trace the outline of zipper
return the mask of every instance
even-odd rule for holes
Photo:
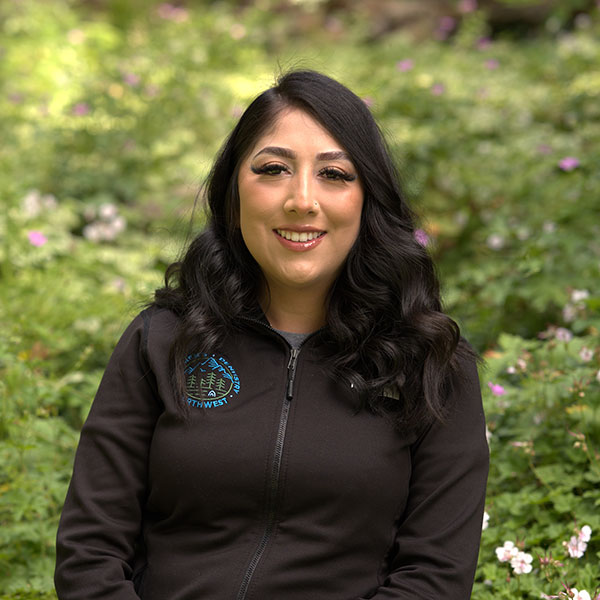
[[[286,391],[282,406],[277,433],[270,477],[269,494],[267,508],[267,520],[263,534],[245,573],[237,595],[236,600],[244,600],[254,573],[263,555],[275,527],[277,494],[278,496],[281,465],[290,406],[293,395],[294,383],[297,361],[300,348],[291,348],[290,356],[287,366],[287,372]]]

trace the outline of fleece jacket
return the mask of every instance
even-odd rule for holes
[[[348,382],[332,378],[323,367],[323,351],[318,332],[305,339],[299,349],[293,349],[282,336],[259,319],[246,319],[240,329],[209,353],[190,353],[184,362],[189,413],[183,420],[172,386],[169,353],[179,320],[170,310],[151,308],[138,315],[122,336],[110,360],[82,432],[57,537],[56,589],[60,600],[434,600],[469,600],[477,560],[489,458],[476,364],[466,363],[448,398],[449,414],[444,422],[437,421],[417,435],[400,435],[386,419],[367,410],[357,411],[356,393]]]

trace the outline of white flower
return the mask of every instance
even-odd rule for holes
[[[543,229],[545,233],[553,233],[556,229],[556,225],[554,222],[548,221],[543,224]]]
[[[485,437],[489,447],[489,444],[493,434],[490,431],[486,424]]]
[[[578,591],[577,588],[571,588],[570,592],[571,591],[574,595],[572,600],[591,600],[590,595],[586,590],[584,590]]]
[[[505,541],[503,547],[497,547],[495,550],[497,557],[500,562],[507,562],[516,557],[519,551],[512,541]]]
[[[21,204],[21,208],[26,217],[31,218],[35,218],[40,214],[41,208],[41,199],[40,192],[34,189],[28,192],[22,200]]]
[[[514,374],[516,373],[516,369],[515,367],[511,365],[512,366],[507,367],[506,372],[509,374]]]
[[[532,555],[524,552],[518,552],[517,555],[512,558],[510,562],[512,568],[515,574],[519,575],[524,574],[531,572],[532,568],[531,564],[533,559]]]
[[[563,544],[566,548],[570,557],[575,558],[582,558],[587,548],[587,543],[575,536],[572,536],[568,542],[563,542]]]
[[[580,351],[579,356],[583,362],[588,362],[593,359],[594,352],[595,351],[584,346]]]
[[[98,213],[100,218],[107,221],[111,220],[117,216],[117,208],[114,204],[110,203],[103,203],[99,208]]]
[[[589,298],[589,291],[584,289],[584,290],[573,289],[571,293],[571,298],[572,302],[577,303]]]
[[[578,531],[578,535],[579,539],[586,543],[590,541],[591,537],[592,530],[590,526],[586,525],[585,525]]]
[[[82,232],[84,237],[92,242],[96,242],[101,240],[102,236],[101,232],[96,223],[92,223],[84,227]]]
[[[112,221],[112,227],[114,231],[118,234],[124,231],[126,227],[126,221],[124,217],[120,215],[117,215]]]
[[[494,250],[498,250],[503,248],[505,243],[504,239],[501,235],[497,234],[491,234],[486,241],[488,247]]]
[[[562,313],[563,318],[565,322],[571,322],[576,319],[577,313],[577,308],[573,304],[567,303],[564,307]]]
[[[572,339],[573,335],[571,331],[565,328],[560,327],[555,330],[555,338],[560,341],[568,342]]]
[[[484,511],[483,517],[482,530],[482,531],[488,528],[489,520],[490,518],[488,513]]]

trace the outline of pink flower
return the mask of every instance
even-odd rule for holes
[[[45,235],[39,231],[36,230],[28,232],[28,238],[31,245],[38,247],[45,245],[48,241]]]
[[[136,74],[131,72],[129,72],[125,74],[124,73],[123,78],[124,82],[133,87],[138,85],[140,83],[140,79],[139,75]]]
[[[370,108],[374,105],[374,101],[372,97],[366,96],[367,97],[363,97],[362,100],[366,106]]]
[[[396,67],[399,71],[404,72],[412,70],[414,66],[414,63],[412,59],[404,59],[396,63]]]
[[[456,19],[451,16],[443,16],[440,20],[438,27],[440,31],[445,32],[449,32],[453,31],[456,25]]]
[[[516,556],[512,557],[510,561],[511,566],[515,574],[519,575],[524,574],[531,572],[532,568],[531,564],[533,559],[532,555],[524,552],[518,552]]]
[[[160,92],[160,88],[154,84],[150,84],[145,87],[145,91],[148,96],[150,97],[154,97]]]
[[[552,147],[547,144],[539,144],[537,147],[537,151],[541,154],[548,154],[552,152]]]
[[[568,156],[560,160],[558,164],[561,170],[568,172],[573,170],[579,166],[580,164],[579,160],[576,157]]]
[[[422,246],[425,247],[429,245],[430,239],[426,232],[425,231],[421,229],[416,229],[418,230],[415,230],[413,235],[415,240]]]
[[[495,384],[490,381],[489,383],[488,381],[488,386],[490,389],[493,395],[497,396],[501,396],[506,394],[506,392],[504,388],[499,384]]]
[[[568,342],[572,339],[573,335],[571,331],[565,328],[561,327],[557,328],[556,327],[555,334],[555,338],[560,341],[567,342]]]
[[[76,115],[77,116],[84,116],[90,113],[90,108],[88,104],[84,102],[80,102],[75,105],[72,110],[72,114]]]
[[[157,13],[159,17],[166,20],[170,20],[176,22],[185,22],[188,18],[188,11],[184,8],[175,6],[169,3],[161,3],[157,8]]]
[[[435,31],[434,36],[437,39],[442,41],[448,38],[451,32],[455,29],[456,25],[456,19],[451,16],[445,16],[440,19],[437,30]]]
[[[484,50],[490,47],[492,43],[491,39],[486,37],[483,37],[478,40],[477,44],[477,48],[480,50]]]
[[[563,544],[566,548],[570,557],[575,558],[582,558],[587,548],[587,543],[575,536],[572,536],[568,542],[563,542]]]
[[[458,7],[460,12],[463,13],[468,13],[473,12],[477,9],[478,5],[477,4],[477,0],[461,0]]]
[[[497,557],[500,562],[509,562],[514,557],[516,557],[519,551],[512,541],[505,541],[503,547],[497,547],[495,550]]]
[[[591,361],[594,355],[594,350],[583,346],[579,353],[579,357],[580,357],[582,361],[587,362]]]
[[[499,61],[496,59],[488,59],[485,63],[485,65],[488,69],[493,70],[498,68],[499,66]]]
[[[442,95],[445,91],[445,86],[441,83],[437,83],[433,85],[431,89],[431,93],[436,96]]]

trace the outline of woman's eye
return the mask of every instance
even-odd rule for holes
[[[329,167],[322,170],[320,173],[322,175],[327,179],[337,181],[341,180],[349,182],[354,180],[356,178],[355,175],[349,174],[339,169]]]
[[[268,164],[258,167],[251,166],[251,170],[256,174],[277,175],[287,171],[287,167],[283,165],[279,164]]]

